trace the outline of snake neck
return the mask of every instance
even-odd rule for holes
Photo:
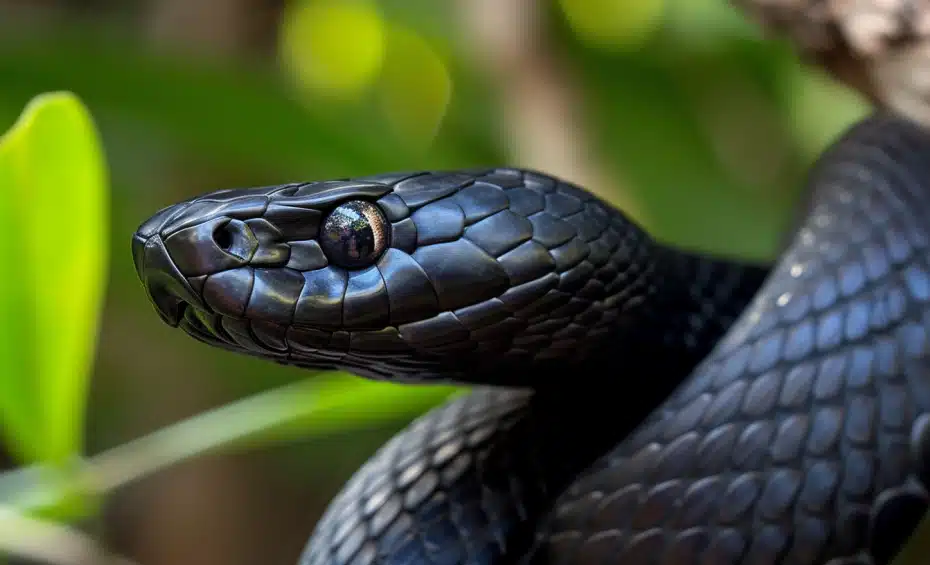
[[[627,367],[636,362],[648,363],[652,371],[675,371],[681,379],[702,359],[706,357],[750,303],[769,273],[769,267],[761,265],[703,255],[656,243],[651,255],[655,257],[643,298],[636,306],[614,342],[628,359]],[[610,355],[617,355],[617,350],[612,348]]]

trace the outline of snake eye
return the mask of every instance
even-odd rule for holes
[[[335,208],[325,220],[321,231],[320,244],[329,261],[345,268],[357,268],[369,266],[384,252],[388,242],[390,225],[378,207],[366,201],[350,201]]]

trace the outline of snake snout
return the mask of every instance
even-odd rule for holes
[[[147,238],[137,232],[134,236],[132,242],[133,257],[137,272],[151,301],[162,319],[171,326],[177,326],[183,317],[186,305],[203,308],[203,302],[189,281],[177,268],[171,258],[159,234]]]

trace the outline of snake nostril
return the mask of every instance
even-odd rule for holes
[[[214,241],[221,250],[228,251],[232,247],[234,239],[230,229],[228,228],[229,224],[227,223],[217,229],[214,233]]]
[[[214,225],[213,236],[214,244],[221,250],[244,261],[248,261],[255,251],[258,245],[258,241],[255,235],[246,223],[235,219],[231,220]]]
[[[194,277],[240,266],[250,260],[258,246],[258,241],[255,236],[244,222],[226,217],[219,217],[175,231],[164,240],[168,253],[179,271],[188,277]]]

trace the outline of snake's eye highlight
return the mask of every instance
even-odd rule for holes
[[[320,244],[328,259],[335,264],[345,268],[361,268],[373,264],[384,251],[388,243],[390,225],[379,208],[375,205],[364,201],[350,201],[335,208],[325,220],[321,231]]]

